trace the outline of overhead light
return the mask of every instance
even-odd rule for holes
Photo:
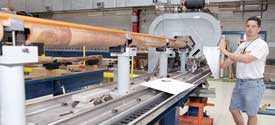
[[[195,16],[192,18],[196,19],[200,19],[200,16]]]

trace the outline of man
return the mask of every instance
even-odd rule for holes
[[[248,125],[257,125],[257,114],[261,99],[264,93],[265,87],[263,80],[263,76],[266,58],[269,52],[268,46],[266,42],[259,37],[259,33],[261,30],[261,20],[256,17],[250,17],[246,22],[246,26],[245,30],[247,38],[245,42],[241,43],[240,45],[234,53],[228,52],[225,48],[225,43],[221,42],[219,46],[222,53],[229,58],[222,64],[221,63],[221,68],[224,68],[231,64],[235,62],[237,64],[236,71],[236,75],[237,79],[236,84],[232,93],[231,103],[229,108],[234,120],[237,125],[244,125],[244,121],[240,111],[245,112],[248,116]]]

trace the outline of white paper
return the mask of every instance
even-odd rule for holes
[[[203,52],[211,71],[214,77],[214,79],[218,79],[219,77],[219,72],[220,68],[219,70],[220,64],[220,52],[219,47],[203,47]]]
[[[175,80],[168,78],[162,78],[160,79],[154,80],[147,82],[141,84],[141,85],[152,88],[158,90],[168,93],[173,94],[178,94],[194,86],[193,84],[188,83],[176,80]]]

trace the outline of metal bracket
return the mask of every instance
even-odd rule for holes
[[[166,51],[166,47],[159,47],[155,49],[157,50],[155,51],[159,52],[162,52]]]
[[[126,52],[126,46],[117,46],[115,47],[110,47],[109,50],[110,53],[122,53]]]
[[[0,43],[0,56],[4,55],[3,54],[3,49],[2,46],[3,48],[2,42],[1,40]]]
[[[19,19],[11,18],[9,19],[10,25],[9,29],[12,31],[24,31],[24,21]]]
[[[18,65],[26,63],[38,62],[38,55],[37,51],[38,51],[37,47],[29,46],[2,46],[3,54],[4,55],[0,56],[0,65]]]
[[[132,56],[136,56],[137,50],[137,48],[135,47],[126,47],[124,48],[116,48],[115,50],[115,48],[112,50],[108,50],[111,52],[111,56],[128,56],[128,57]]]
[[[17,37],[19,37],[20,40],[20,35],[22,38],[21,39],[25,37],[22,37],[24,35],[19,34],[19,36],[15,35],[18,34],[20,32],[24,31],[24,21],[19,19],[11,18],[9,20],[10,25],[7,30],[11,31],[12,33],[12,40],[13,46],[17,46],[16,45],[21,43],[18,43]]]

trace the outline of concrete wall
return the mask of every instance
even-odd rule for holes
[[[131,31],[131,10],[123,10],[119,11],[84,12],[74,13],[56,13],[52,15],[43,15],[42,17],[65,21],[78,23],[92,25],[100,26],[125,30]],[[10,4],[16,7],[16,9],[37,10],[41,10],[46,9],[40,6],[44,6],[48,4],[56,8],[70,8],[68,9],[75,8],[85,8],[85,4],[81,4],[84,0],[77,0],[77,4],[73,6],[65,4],[62,0],[0,0],[0,6],[4,6]],[[242,13],[238,12],[234,13],[233,11],[226,10],[222,10],[218,8],[213,7],[209,9],[213,12],[218,14],[220,19],[224,26],[224,31],[243,31],[244,27],[244,23],[248,17],[253,16],[259,16],[261,12],[248,12],[244,13],[244,18]],[[270,47],[270,51],[269,58],[275,59],[275,5],[268,5],[268,10],[263,13],[262,26],[262,30],[267,31],[267,41]],[[141,23],[140,27],[140,31],[146,34],[151,23],[157,15],[153,8],[147,8],[142,10],[140,22]],[[94,6],[93,0],[88,0],[87,4],[93,4]],[[67,0],[72,2],[74,0]]]
[[[233,13],[235,12],[225,11],[215,11],[219,14],[219,18],[223,24],[224,28],[223,30],[226,31],[243,31],[244,29],[246,19],[252,16],[259,16],[262,14],[259,12],[245,12],[243,18],[243,13],[239,12]],[[267,41],[269,45],[270,49],[270,53],[268,57],[269,58],[275,59],[275,6],[273,3],[272,5],[268,5],[268,10],[264,12],[263,11],[262,24],[262,31],[267,31]]]
[[[132,12],[131,10],[127,10],[125,11],[113,11],[95,12],[76,13],[67,14],[65,13],[56,14],[52,15],[52,19],[65,21],[67,22],[71,22],[83,24],[99,26],[110,28],[112,28],[124,30],[131,31],[131,16]]]
[[[130,31],[132,30],[132,25],[131,20],[132,14],[132,10],[123,10],[119,11],[113,11],[93,12],[85,12],[65,13],[56,13],[52,15],[44,14],[39,15],[43,18],[51,18],[51,19],[77,23],[90,25],[101,26],[109,28],[113,28],[118,29]],[[147,9],[142,9],[141,13],[140,24],[140,32],[144,33],[148,33],[149,28],[153,20],[158,16],[153,8],[145,8]]]
[[[63,11],[70,10],[89,9],[94,9],[98,8],[97,3],[104,3],[104,8],[108,8],[127,7],[135,7],[148,6],[152,6],[154,5],[153,0],[0,0],[0,8],[5,6],[8,4],[13,6],[18,10],[24,10],[30,12],[46,12],[50,10],[51,11]],[[157,0],[157,1],[165,4],[169,3],[170,4],[179,4],[181,0]],[[207,3],[216,2],[239,1],[241,0],[206,0]]]
[[[17,10],[22,10],[30,12],[46,12],[50,10],[51,11],[62,11],[71,10],[90,9],[96,9],[98,8],[97,4],[103,2],[103,7],[106,8],[128,7],[145,6],[150,6],[154,5],[153,0],[0,0],[0,8],[7,6],[5,5],[10,5],[14,6]],[[179,3],[180,0],[172,0],[171,2],[174,4]],[[167,0],[158,0],[163,3],[167,3]]]
[[[8,5],[12,5],[15,9],[20,10],[26,10],[26,3],[27,5],[26,1],[28,0],[0,0],[0,8],[7,7]]]

